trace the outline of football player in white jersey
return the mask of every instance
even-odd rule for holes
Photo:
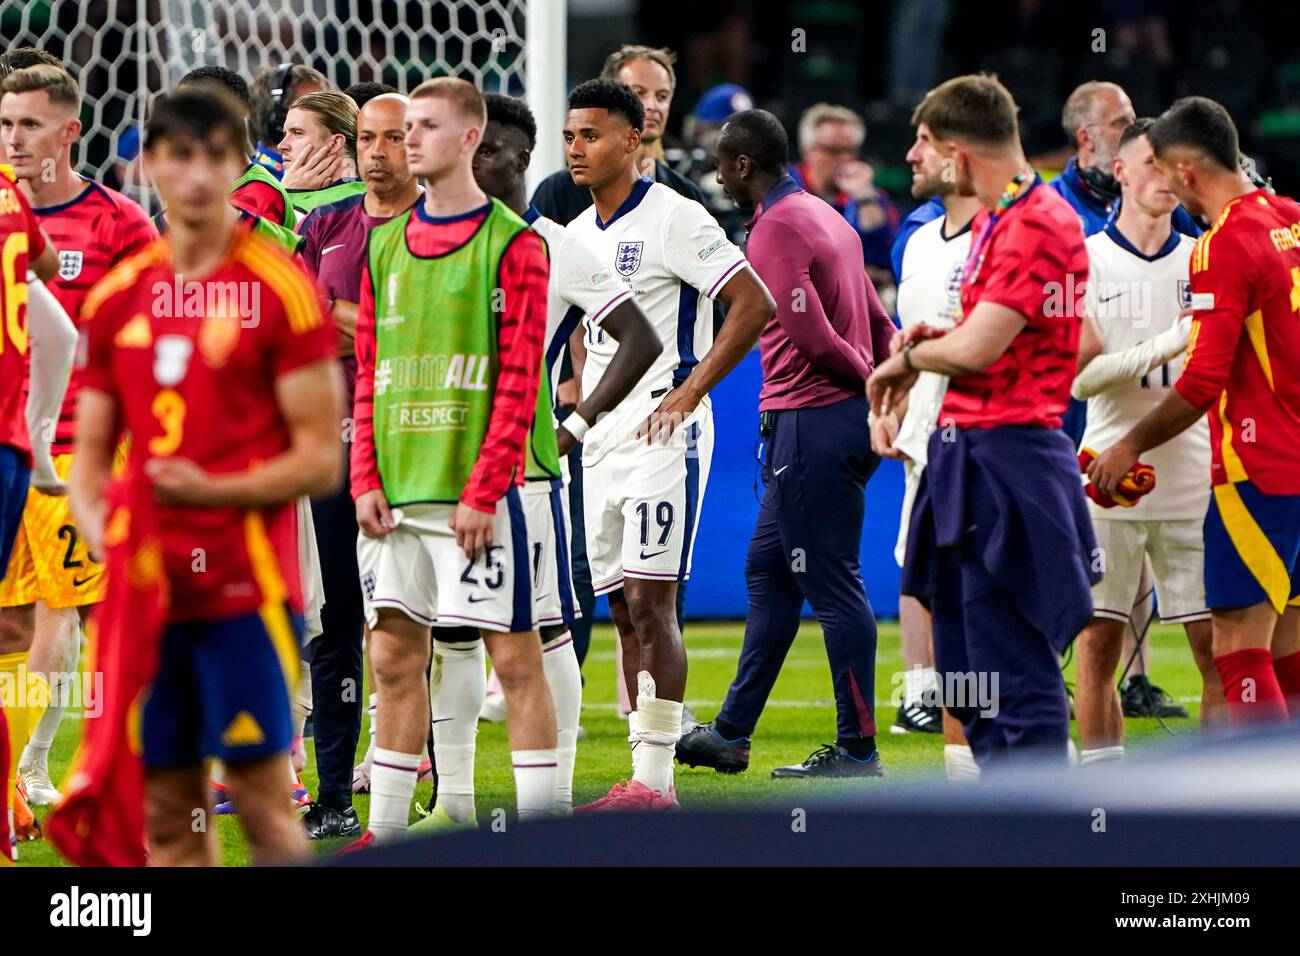
[[[906,157],[912,168],[912,197],[922,200],[940,197],[945,214],[924,224],[913,233],[904,250],[896,305],[904,331],[922,323],[938,329],[951,329],[960,311],[960,289],[965,262],[970,250],[970,224],[980,207],[977,197],[960,195],[940,153],[935,149],[926,123],[917,125],[917,138]],[[945,766],[950,779],[978,778],[978,769],[958,721],[950,717],[940,718],[941,707],[934,706],[936,688],[929,613],[917,598],[904,595],[900,597],[899,612],[905,670],[904,698],[891,732],[928,731],[942,719],[945,742]],[[876,453],[904,460],[905,491],[894,557],[902,567],[912,506],[926,462],[929,437],[935,429],[947,384],[946,376],[924,371],[902,406],[872,421],[872,435]]]
[[[1089,280],[1085,301],[1088,316],[1081,344],[1081,370],[1072,388],[1076,398],[1088,398],[1087,426],[1081,443],[1085,452],[1109,448],[1166,395],[1180,374],[1190,321],[1183,316],[1190,308],[1189,263],[1195,240],[1172,229],[1171,215],[1179,203],[1154,166],[1152,148],[1144,133],[1151,120],[1139,120],[1124,131],[1113,167],[1124,196],[1119,215],[1104,230],[1088,238]],[[1212,658],[1210,616],[1205,601],[1202,527],[1210,496],[1205,472],[1210,458],[1208,422],[1204,419],[1145,457],[1156,471],[1156,488],[1131,507],[1102,507],[1090,498],[1089,505],[1104,566],[1104,579],[1093,588],[1094,617],[1079,637],[1075,704],[1082,744],[1081,765],[1123,757],[1123,720],[1115,682],[1123,638],[1146,557],[1153,568],[1161,621],[1184,624],[1203,683],[1201,725],[1212,725],[1223,717],[1223,694]]]
[[[588,311],[584,319],[586,354],[582,377],[583,405],[561,425],[562,452],[565,433],[582,442],[587,549],[595,594],[606,594],[620,639],[627,686],[636,689],[636,708],[631,717],[634,777],[583,810],[670,809],[676,806],[672,764],[681,727],[687,660],[675,614],[676,587],[689,575],[692,549],[711,460],[713,433],[708,392],[750,351],[775,309],[769,292],[703,206],[639,175],[634,162],[644,120],[642,104],[628,86],[611,80],[590,80],[572,90],[564,131],[567,164],[574,182],[590,189],[595,203],[569,224],[556,259],[560,295],[577,303],[580,290],[610,270],[627,281],[665,348],[625,400],[598,422],[586,418],[593,390],[627,346],[610,336],[606,316]],[[574,242],[596,249],[601,272],[576,267],[568,248]],[[712,342],[712,299],[726,301],[729,313],[716,342]]]
[[[535,119],[521,99],[485,93],[488,120],[472,165],[476,181],[486,194],[501,200],[544,238],[551,261],[544,369],[551,376],[569,331],[560,328],[569,309],[586,310],[600,316],[608,332],[624,345],[601,382],[580,407],[593,420],[623,399],[649,368],[663,347],[620,275],[597,261],[595,252],[576,240],[567,243],[564,228],[540,215],[526,200],[525,178],[536,136]],[[571,811],[582,680],[568,627],[577,611],[571,580],[565,465],[567,458],[560,454],[560,477],[549,478],[529,473],[521,495],[532,557],[534,613],[540,628],[544,672],[555,704],[557,731],[556,804],[560,813]],[[476,723],[487,692],[483,643],[476,628],[434,628],[434,665],[431,669],[431,709],[438,781],[436,802],[426,817],[411,827],[412,832],[475,826],[474,771]],[[569,267],[586,276],[565,301],[557,289],[561,247]],[[539,429],[557,427],[550,415],[534,424],[533,441],[538,441]],[[563,450],[572,447],[572,438],[565,432]],[[554,404],[553,377],[546,400]]]

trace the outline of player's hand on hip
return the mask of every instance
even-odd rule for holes
[[[156,498],[161,504],[203,506],[211,503],[215,484],[212,475],[190,459],[175,457],[149,459],[143,469],[153,485]]]
[[[880,416],[891,411],[893,407],[914,385],[919,373],[906,367],[902,354],[892,356],[874,370],[867,383],[867,395],[873,415]]]
[[[871,418],[870,425],[871,447],[874,452],[881,457],[897,460],[906,460],[907,456],[895,447],[894,443],[899,429],[899,422],[893,411]]]
[[[647,445],[660,444],[667,445],[673,433],[697,408],[700,400],[684,385],[670,389],[658,406],[640,427],[635,437],[638,441],[645,437]]]
[[[561,423],[556,430],[556,435],[559,457],[565,457],[575,446],[577,442],[573,435]]]
[[[392,532],[396,525],[388,503],[382,489],[373,489],[359,496],[355,502],[356,517],[359,528],[367,538],[380,538]]]
[[[1088,467],[1087,474],[1092,485],[1103,495],[1112,496],[1116,491],[1122,479],[1138,460],[1138,453],[1130,447],[1126,441],[1122,441],[1099,455]]]
[[[462,503],[458,504],[449,522],[449,526],[455,533],[458,546],[462,549],[469,560],[474,560],[493,543],[493,525],[495,517],[494,513],[485,513]]]

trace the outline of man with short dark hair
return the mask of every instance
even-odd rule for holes
[[[216,827],[195,827],[195,812],[211,813],[207,763],[219,758],[255,863],[286,863],[306,852],[306,839],[283,785],[290,741],[289,693],[298,672],[297,649],[303,606],[294,511],[297,496],[329,494],[340,475],[334,435],[342,404],[334,335],[307,273],[280,250],[245,227],[226,201],[232,183],[247,163],[246,134],[238,104],[225,92],[194,83],[155,101],[145,133],[145,161],[153,181],[172,210],[170,234],[117,265],[84,301],[83,385],[77,408],[76,459],[69,484],[74,512],[91,548],[108,559],[108,594],[99,615],[96,658],[107,675],[102,719],[87,722],[85,752],[49,825],[50,835],[75,863],[144,864],[143,828],[148,830],[149,863],[162,866],[217,864]],[[259,289],[255,323],[227,310],[178,311],[158,287],[171,288],[176,276],[203,276],[207,298],[227,285]],[[133,435],[123,474],[111,482],[115,446],[124,427]],[[194,574],[195,554],[206,555],[206,573]]]
[[[874,708],[876,625],[863,585],[859,563],[866,483],[880,462],[871,450],[863,388],[878,355],[886,355],[894,328],[863,268],[860,237],[835,208],[798,187],[787,171],[788,145],[784,128],[770,112],[754,109],[735,114],[725,123],[715,147],[718,181],[736,204],[756,211],[749,225],[748,254],[753,267],[776,299],[777,311],[759,339],[764,381],[759,400],[760,428],[767,450],[764,475],[767,489],[747,555],[748,615],[738,671],[715,722],[697,726],[677,743],[678,761],[733,772],[747,767],[751,736],[797,632],[803,603],[807,599],[822,628],[831,667],[837,714],[836,742],[815,752],[802,764],[774,769],[775,778],[883,776],[883,769],[876,747]]]
[[[660,140],[667,125],[676,83],[674,64],[676,57],[673,51],[628,43],[608,56],[601,73],[601,78],[626,84],[640,100],[645,117],[643,135],[636,159],[639,173],[665,185],[687,198],[703,203],[705,197],[695,184],[671,168],[664,160]],[[590,192],[576,184],[567,169],[558,171],[543,179],[533,192],[532,203],[544,216],[565,226],[591,204]]]
[[[672,759],[681,730],[687,661],[674,605],[680,581],[687,579],[712,455],[713,425],[709,392],[748,352],[775,310],[769,293],[703,206],[639,174],[636,162],[644,118],[642,103],[626,84],[604,79],[584,82],[572,91],[563,132],[568,166],[575,182],[591,190],[594,203],[565,229],[597,250],[603,267],[627,280],[665,347],[622,404],[600,421],[588,421],[578,412],[565,419],[561,431],[583,442],[587,550],[596,594],[608,593],[611,615],[619,633],[626,686],[636,692],[636,708],[630,719],[634,777],[583,810],[670,809],[676,805]],[[587,358],[583,371],[583,393],[590,395],[624,347],[603,330],[604,315],[587,314],[584,324]],[[726,301],[732,310],[714,342],[712,300]],[[594,276],[564,273],[560,291],[571,296]]]
[[[1235,723],[1280,723],[1300,711],[1300,386],[1288,370],[1300,364],[1300,340],[1294,312],[1300,295],[1300,204],[1256,187],[1242,171],[1236,126],[1222,105],[1202,97],[1185,97],[1160,116],[1147,132],[1157,168],[1185,208],[1213,223],[1192,251],[1190,272],[1193,325],[1182,373],[1171,392],[1121,439],[1092,463],[1088,475],[1101,494],[1112,494],[1141,453],[1165,444],[1209,415],[1212,499],[1205,520],[1205,599],[1211,611],[1213,660],[1222,680],[1229,719]]]
[[[950,161],[959,193],[978,196],[982,207],[972,224],[972,249],[962,281],[962,318],[945,334],[922,322],[908,331],[902,349],[874,371],[867,388],[875,415],[889,411],[925,370],[949,375],[949,383],[911,516],[902,590],[927,604],[932,614],[935,658],[946,708],[961,720],[976,760],[984,772],[1030,754],[1065,765],[1070,716],[1058,658],[1092,614],[1090,586],[1099,576],[1091,567],[1095,545],[1071,443],[1059,429],[1076,363],[1081,319],[1058,302],[1061,290],[1086,280],[1088,267],[1082,231],[1069,204],[1043,185],[1024,157],[1017,130],[1016,105],[1007,89],[990,76],[961,76],[932,89],[913,117],[929,129],[937,148]]]
[[[287,193],[277,178],[262,165],[250,159],[249,164],[233,184],[229,200],[236,208],[266,219],[275,224],[291,229],[296,225],[297,218]],[[249,86],[241,75],[224,67],[210,65],[193,69],[180,80],[178,88],[200,84],[213,84],[233,95],[242,109],[245,126],[244,149],[248,153],[248,115],[250,100]],[[164,210],[154,218],[160,231],[165,231]]]

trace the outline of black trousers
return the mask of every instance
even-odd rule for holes
[[[321,799],[350,805],[352,773],[364,709],[363,653],[362,648],[364,614],[356,551],[358,528],[347,475],[347,445],[343,446],[345,483],[336,495],[312,503],[312,515],[321,561],[325,600],[322,615],[323,633],[309,644],[313,698],[312,720]]]

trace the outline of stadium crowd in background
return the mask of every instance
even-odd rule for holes
[[[858,565],[866,486],[883,456],[906,463],[899,543],[905,692],[893,732],[943,734],[947,776],[966,781],[1030,760],[1065,765],[1073,748],[1061,655],[1077,640],[1082,765],[1123,757],[1123,714],[1172,715],[1178,706],[1148,679],[1143,644],[1152,615],[1184,626],[1201,678],[1204,728],[1284,722],[1300,709],[1300,393],[1285,371],[1300,362],[1292,315],[1300,282],[1300,207],[1248,176],[1229,112],[1205,97],[1183,97],[1155,119],[1140,119],[1122,86],[1089,80],[1059,104],[1074,155],[1050,183],[1028,160],[1017,102],[996,77],[973,73],[938,82],[933,45],[947,14],[936,8],[935,24],[894,23],[930,54],[890,68],[913,99],[910,197],[922,203],[904,219],[863,152],[868,128],[852,108],[819,101],[798,115],[795,138],[740,85],[709,88],[690,112],[685,149],[664,147],[679,78],[671,49],[623,44],[568,95],[563,167],[524,194],[538,129],[525,103],[446,76],[402,90],[372,82],[335,90],[324,72],[289,61],[246,77],[215,63],[192,70],[153,104],[141,139],[118,144],[122,182],[155,190],[165,206],[152,222],[133,199],[77,173],[71,156],[81,130],[76,66],[27,47],[0,56],[0,238],[6,250],[0,427],[0,672],[4,687],[43,686],[41,701],[2,700],[0,746],[4,851],[41,835],[30,805],[55,805],[48,834],[77,863],[212,863],[214,840],[187,827],[192,807],[238,813],[256,862],[292,860],[310,839],[351,838],[350,852],[404,836],[418,779],[438,781],[419,831],[475,827],[475,733],[480,716],[506,720],[519,816],[678,808],[673,761],[737,773],[808,601],[825,638],[838,715],[835,741],[774,778],[878,777],[884,772],[875,711],[876,624]],[[746,559],[750,611],[735,680],[718,715],[698,726],[687,708],[686,589],[714,451],[710,392],[758,345],[765,495]],[[631,776],[592,804],[573,807],[584,662],[598,594],[616,624]],[[47,757],[61,718],[55,676],[75,671],[83,629],[109,682],[105,715],[87,726],[75,774],[59,793]],[[197,275],[202,308],[161,308],[155,283]],[[238,297],[212,305],[213,284],[266,289],[251,325]],[[312,720],[320,792],[302,788],[306,720]],[[369,656],[370,748],[353,768],[365,705],[363,647]],[[1131,23],[1126,42],[1161,56],[1163,33]],[[372,795],[365,829],[351,802],[354,791]],[[138,693],[141,754],[127,733]],[[83,343],[70,381],[72,322]],[[714,39],[743,26],[723,16]]]

